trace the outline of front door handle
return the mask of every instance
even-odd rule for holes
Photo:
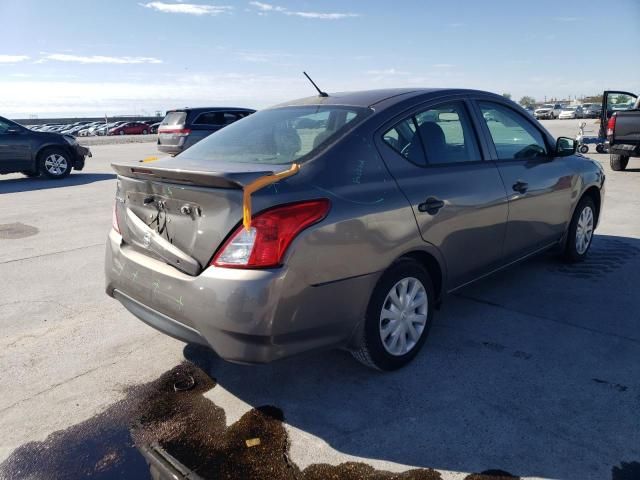
[[[512,187],[514,191],[518,192],[518,193],[522,194],[526,193],[529,184],[521,181],[517,181]]]
[[[418,205],[418,210],[423,213],[425,212],[431,215],[435,215],[444,205],[444,201],[438,199],[433,197],[429,197],[425,202]]]

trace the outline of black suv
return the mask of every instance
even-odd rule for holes
[[[164,119],[158,128],[158,138],[157,143],[159,151],[173,155],[176,155],[214,132],[226,126],[255,112],[255,110],[242,108],[203,107],[201,108],[187,108],[168,111]]]
[[[43,174],[50,178],[62,178],[68,176],[72,169],[83,170],[86,156],[91,156],[90,150],[79,145],[73,136],[50,132],[36,132],[0,116],[0,174],[20,172],[30,177],[35,177]]]

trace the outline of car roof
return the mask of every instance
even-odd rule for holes
[[[270,108],[278,108],[290,106],[325,105],[338,105],[360,107],[367,108],[375,106],[386,108],[413,97],[424,96],[430,94],[446,94],[450,95],[459,94],[475,94],[488,95],[503,98],[499,96],[485,91],[468,89],[452,88],[391,88],[387,89],[382,89],[344,92],[331,93],[325,97],[317,95],[298,99],[276,105]]]
[[[183,108],[177,108],[169,110],[168,109],[166,113],[168,114],[172,112],[192,112],[213,111],[244,111],[255,112],[255,110],[246,108],[238,107],[185,107]]]

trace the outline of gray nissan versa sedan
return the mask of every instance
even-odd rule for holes
[[[181,154],[149,163],[113,164],[118,176],[113,221],[106,252],[106,291],[145,323],[184,341],[209,345],[225,360],[247,363],[263,363],[318,348],[343,347],[368,366],[388,371],[403,366],[417,354],[428,335],[435,309],[445,294],[533,254],[558,246],[568,261],[580,261],[587,255],[602,208],[605,175],[598,163],[575,153],[575,140],[561,137],[557,141],[534,119],[502,96],[479,91],[451,89],[397,89],[334,94],[302,99],[257,112],[209,136]]]

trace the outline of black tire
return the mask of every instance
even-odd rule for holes
[[[436,301],[432,282],[429,274],[425,268],[417,262],[408,258],[403,258],[396,262],[388,268],[379,280],[372,293],[366,313],[364,327],[361,331],[359,341],[360,348],[351,352],[358,361],[371,368],[384,371],[391,371],[402,367],[411,361],[419,352],[428,336],[432,321]],[[426,320],[418,339],[410,349],[404,354],[391,354],[385,346],[381,337],[381,314],[386,302],[390,301],[387,297],[400,281],[405,279],[418,280],[423,287],[426,294]],[[410,341],[408,331],[403,331],[404,342]],[[407,321],[404,315],[402,321]],[[392,333],[386,338],[392,338]]]
[[[119,133],[119,135],[123,135],[126,133],[122,130],[120,130]]]
[[[585,259],[589,251],[593,238],[593,234],[597,220],[597,211],[594,202],[590,196],[584,196],[580,201],[573,215],[568,231],[564,251],[564,258],[567,262],[572,263],[580,262]],[[578,250],[578,226],[580,218],[586,208],[591,208],[592,218],[591,232],[586,248]]]
[[[147,135],[148,133],[148,131],[147,130],[143,130],[142,133],[143,135]]]
[[[610,166],[612,170],[617,171],[621,171],[625,170],[627,166],[629,161],[629,157],[617,154],[610,154]]]
[[[22,174],[30,178],[34,178],[40,176],[40,171],[24,170],[26,171],[21,171]]]
[[[583,154],[588,153],[589,149],[588,145],[582,144],[578,149],[579,152]]]
[[[597,144],[596,147],[596,152],[601,154],[606,152],[605,151],[604,146],[601,144]]]
[[[38,167],[41,174],[53,179],[66,178],[71,172],[72,168],[72,164],[70,156],[63,148],[56,147],[45,148],[39,155],[38,160]],[[48,164],[47,160],[53,156],[59,162],[59,166],[56,168]],[[63,164],[58,157],[65,159]]]

